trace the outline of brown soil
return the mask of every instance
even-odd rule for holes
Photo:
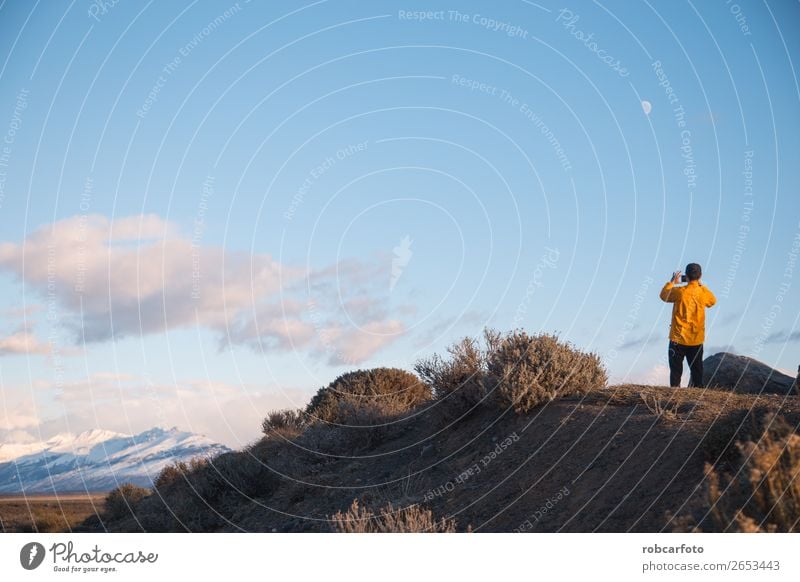
[[[747,437],[758,419],[768,418],[769,412],[778,412],[796,427],[800,421],[800,398],[793,396],[735,394],[727,391],[623,385],[592,392],[585,396],[555,400],[525,416],[484,408],[455,423],[446,422],[435,410],[401,420],[379,443],[350,453],[352,458],[322,458],[313,463],[281,461],[276,455],[276,471],[282,472],[264,495],[225,501],[226,531],[331,531],[330,516],[349,507],[356,498],[371,508],[391,502],[395,508],[420,503],[432,509],[435,516],[454,517],[460,531],[497,532],[527,531],[540,532],[658,532],[676,529],[675,516],[702,521],[704,509],[703,480],[706,461],[721,466],[732,461],[733,442]],[[132,519],[104,524],[111,531],[142,531]],[[301,456],[294,446],[286,445],[283,455]]]

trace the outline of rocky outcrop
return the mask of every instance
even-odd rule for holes
[[[721,352],[704,359],[704,382],[706,386],[713,386],[726,388],[738,393],[757,394],[765,393],[778,394],[797,394],[795,386],[795,379],[759,361],[749,357]]]

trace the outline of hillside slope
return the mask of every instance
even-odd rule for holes
[[[103,531],[331,531],[330,516],[349,507],[354,499],[369,507],[423,505],[439,516],[454,517],[460,531],[513,532],[670,531],[688,525],[702,525],[705,516],[704,467],[707,461],[722,469],[736,467],[735,441],[750,438],[773,412],[779,413],[795,428],[800,422],[800,398],[793,396],[736,394],[729,391],[626,385],[591,391],[587,395],[556,399],[524,415],[484,407],[455,422],[434,406],[420,407],[385,426],[354,428],[320,427],[290,439],[266,438],[246,451],[221,455],[204,477],[194,476],[186,487],[183,478],[137,504],[134,516],[89,520],[85,528]]]

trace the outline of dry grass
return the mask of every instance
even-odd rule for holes
[[[49,510],[37,509],[33,511],[30,532],[41,533],[51,533],[69,531],[70,524],[63,514],[57,510]]]
[[[743,422],[749,426],[749,416],[758,421],[766,411],[779,409],[785,411],[787,416],[800,419],[800,399],[770,394],[755,395],[735,393],[728,390],[711,387],[697,388],[658,386],[635,384],[620,384],[590,391],[581,398],[584,403],[606,403],[612,406],[642,406],[643,397],[649,400],[655,398],[667,401],[679,409],[680,414],[691,412],[692,419],[706,425],[719,423],[722,419],[733,418],[736,414],[739,420],[736,424]],[[736,440],[744,441],[751,437],[756,438],[761,435],[748,430],[746,438],[739,432]]]
[[[656,395],[642,392],[640,396],[643,404],[651,413],[660,418],[668,420],[677,420],[680,418],[679,413],[679,407],[677,403],[664,398],[660,398]]]
[[[710,465],[706,465],[707,479],[707,497],[714,528],[720,531],[755,532],[800,532],[800,436],[777,416],[757,442],[749,441],[737,444],[742,458],[741,468],[733,476],[721,474]]]
[[[51,495],[43,496],[37,495],[24,498],[20,496],[0,496],[0,532],[51,532],[70,531],[78,526],[88,517],[95,515],[102,507],[104,495],[100,494],[69,494],[56,497]]]
[[[396,509],[390,503],[380,509],[377,515],[372,511],[359,505],[358,499],[354,501],[346,513],[338,512],[330,518],[334,532],[343,533],[456,533],[456,523],[454,519],[448,518],[441,518],[437,520],[430,509],[423,508],[417,505]]]

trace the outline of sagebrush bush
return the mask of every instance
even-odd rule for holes
[[[474,338],[466,337],[450,346],[447,351],[450,357],[446,359],[436,354],[427,358],[420,359],[415,366],[415,370],[424,381],[430,385],[435,398],[443,403],[448,410],[457,413],[461,413],[474,407],[483,401],[486,396],[485,376],[488,370],[488,361],[501,343],[501,335],[496,331],[488,329],[484,331],[482,344]]]
[[[255,456],[251,447],[243,451],[223,453],[212,458],[194,458],[189,463],[179,462],[165,467],[155,481],[156,499],[149,498],[136,514],[147,531],[215,531],[224,526],[230,510],[237,504],[272,491],[276,483],[276,477],[265,462]]]
[[[555,398],[585,393],[605,386],[607,382],[607,373],[597,354],[581,351],[552,334],[529,335],[523,331],[515,331],[505,335],[488,360],[486,381],[496,403],[503,408],[513,407],[517,413],[526,413],[538,406]]]
[[[131,516],[137,504],[144,498],[151,494],[151,490],[146,488],[129,483],[125,483],[110,491],[106,497],[104,504],[106,516],[111,519],[118,519]]]
[[[157,476],[154,482],[154,486],[156,490],[164,489],[172,484],[185,479],[186,474],[204,464],[206,460],[202,458],[191,459],[188,463],[183,461],[176,461],[164,467]]]
[[[451,518],[435,518],[431,510],[416,505],[395,509],[390,503],[380,509],[377,515],[372,511],[359,505],[358,500],[354,500],[350,508],[345,512],[338,512],[330,518],[333,531],[341,533],[454,533],[456,529],[456,521]]]
[[[219,493],[228,493],[232,491],[236,494],[251,497],[267,492],[274,483],[274,475],[266,464],[248,452],[233,452],[222,454],[210,459],[206,471],[209,482],[214,489],[210,494],[211,497],[218,497]]]
[[[706,464],[706,496],[713,526],[706,528],[726,532],[800,532],[800,437],[782,417],[774,417],[759,439],[737,443],[741,458],[741,468],[733,474],[721,474],[710,464]]]
[[[431,387],[435,398],[443,403],[448,412],[461,413],[483,403],[491,403],[504,408],[513,407],[518,413],[525,413],[537,406],[554,398],[584,393],[606,386],[607,373],[596,354],[582,352],[570,344],[559,340],[557,336],[545,334],[531,336],[521,330],[503,334],[486,329],[482,341],[467,337],[448,348],[448,359],[437,355],[418,361],[414,369]]]
[[[272,474],[265,464],[248,452],[228,452],[209,459],[193,459],[189,466],[181,476],[170,483],[172,497],[176,497],[176,490],[185,495],[198,497],[202,502],[211,504],[227,495],[241,495],[249,497],[264,491],[271,482]]]
[[[308,416],[303,409],[287,409],[285,410],[270,411],[262,423],[262,431],[266,437],[277,436],[288,439],[293,438],[300,434],[307,427]]]
[[[310,419],[335,424],[368,426],[373,423],[376,416],[385,417],[401,414],[431,399],[430,389],[413,374],[403,370],[394,368],[376,368],[368,370],[358,370],[341,375],[326,387],[320,389],[312,399],[305,411]],[[361,410],[367,410],[368,414],[360,414]]]

